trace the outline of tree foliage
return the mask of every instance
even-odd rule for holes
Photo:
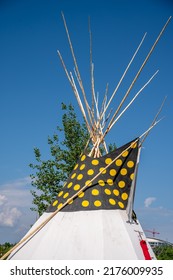
[[[161,246],[157,246],[154,248],[154,252],[155,254],[157,259],[160,260],[173,260],[173,246],[169,245],[159,245]]]
[[[32,202],[33,206],[30,210],[36,211],[40,216],[46,209],[55,198],[58,192],[62,188],[64,183],[69,176],[73,169],[78,159],[85,148],[90,136],[87,130],[85,123],[80,123],[77,119],[76,114],[72,105],[66,105],[62,102],[62,108],[63,112],[62,119],[62,127],[57,126],[57,131],[52,137],[48,137],[48,143],[50,151],[50,158],[46,160],[43,160],[41,152],[39,148],[35,148],[34,152],[36,163],[30,165],[34,172],[30,175],[33,188],[31,191],[33,198]],[[116,148],[115,144],[110,144],[108,148],[110,152]],[[86,152],[89,152],[91,147],[88,145]],[[101,152],[104,151],[100,148]]]
[[[35,148],[34,151],[36,162],[35,164],[30,164],[30,166],[34,172],[30,175],[32,182],[33,190],[30,191],[33,196],[33,206],[30,210],[37,211],[40,216],[56,196],[59,190],[62,188],[63,184],[66,180],[74,167],[75,164],[81,153],[84,149],[89,138],[88,132],[84,123],[82,124],[78,121],[75,113],[74,108],[72,105],[67,106],[62,103],[63,116],[62,117],[62,127],[57,126],[57,131],[52,137],[48,137],[48,143],[50,150],[50,159],[43,161],[41,152],[39,148]],[[60,141],[60,136],[64,136],[62,141]]]
[[[12,244],[8,242],[3,243],[5,244],[0,244],[0,258],[10,250],[15,244]]]

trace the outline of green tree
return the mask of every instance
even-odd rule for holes
[[[161,246],[157,246],[154,248],[154,252],[155,254],[157,259],[160,260],[173,260],[173,246],[169,245],[159,245]]]
[[[46,209],[55,198],[72,171],[78,159],[85,148],[89,138],[89,134],[86,127],[85,123],[80,123],[77,119],[76,114],[72,105],[67,106],[62,102],[62,108],[63,112],[62,119],[62,127],[57,126],[57,131],[52,137],[48,137],[48,143],[50,150],[50,158],[47,160],[43,160],[41,152],[39,148],[35,148],[34,151],[36,163],[30,165],[34,172],[30,175],[33,188],[31,191],[33,198],[32,202],[33,206],[30,210],[36,211],[40,216]],[[110,144],[108,148],[110,153],[117,146],[115,144]],[[88,145],[86,152],[89,152],[91,147]],[[61,142],[59,136],[63,136],[63,140]],[[103,148],[99,149],[103,152]]]
[[[36,162],[35,164],[30,164],[30,166],[33,170],[35,172],[31,175],[32,185],[34,189],[30,191],[33,196],[33,206],[30,210],[37,211],[40,216],[56,196],[58,192],[62,187],[64,183],[73,169],[77,160],[84,149],[89,138],[88,132],[84,123],[80,124],[76,116],[74,109],[72,105],[67,106],[62,103],[63,116],[62,117],[62,128],[57,126],[57,133],[54,134],[52,138],[48,136],[48,144],[50,148],[50,159],[43,161],[41,153],[39,148],[35,148],[34,151]],[[64,135],[64,140],[60,142],[58,134],[60,135]]]
[[[0,244],[0,258],[12,248],[15,244],[11,244],[8,242],[7,242],[3,244]]]

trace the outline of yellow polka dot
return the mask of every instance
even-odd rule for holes
[[[91,163],[93,164],[91,165],[98,165],[99,163],[99,161],[95,159],[94,160],[93,159]]]
[[[60,191],[58,195],[58,197],[62,196],[63,192],[64,191]]]
[[[84,207],[88,207],[89,205],[89,201],[85,200],[83,201],[82,202],[82,206]]]
[[[99,195],[99,191],[97,189],[93,189],[92,191],[92,195],[96,196]]]
[[[85,164],[83,164],[80,166],[80,170],[83,170],[85,168]]]
[[[112,205],[115,205],[116,203],[117,202],[113,199],[109,199],[109,203]]]
[[[73,203],[73,199],[70,199],[68,202],[68,204],[72,204]]]
[[[134,143],[131,143],[130,147],[132,148],[136,148],[137,147],[137,143],[133,142]]]
[[[111,191],[110,190],[106,188],[104,191],[107,195],[111,195]]]
[[[78,197],[82,198],[84,196],[84,192],[82,190],[78,195]]]
[[[64,188],[66,186],[67,182],[65,182],[63,186]]]
[[[119,196],[119,192],[116,188],[115,190],[114,188],[113,193],[115,196]]]
[[[129,153],[130,152],[126,151],[124,152],[123,152],[122,156],[125,157],[127,157]]]
[[[94,204],[96,207],[100,207],[102,204],[100,200],[96,200],[95,202],[94,200]]]
[[[109,185],[113,185],[113,180],[111,179],[107,179],[107,184]]]
[[[127,169],[126,168],[122,168],[120,172],[120,174],[124,176],[125,175],[127,174]]]
[[[84,161],[86,159],[86,155],[84,155],[81,157],[81,161]]]
[[[133,172],[130,176],[130,179],[133,180],[134,178],[134,174]]]
[[[122,202],[118,202],[119,207],[123,209],[124,208],[124,204]]]
[[[98,182],[100,186],[105,186],[105,182],[103,180],[99,180]]]
[[[106,173],[106,169],[102,167],[98,170],[102,173],[100,174],[105,174]]]
[[[128,194],[127,193],[123,193],[121,196],[121,197],[123,200],[127,200],[128,196]]]
[[[52,205],[52,206],[56,206],[58,204],[58,200],[55,200]]]
[[[77,180],[81,180],[83,178],[83,174],[79,174],[77,177]]]
[[[89,180],[88,179],[85,183],[86,186],[91,186],[92,184],[93,183]]]
[[[75,178],[76,174],[77,173],[73,173],[71,177],[71,179]]]
[[[122,160],[121,159],[117,159],[115,163],[117,166],[121,166],[122,164]]]
[[[64,194],[63,198],[67,198],[69,195],[68,191],[67,193]]]
[[[128,161],[127,164],[128,167],[131,168],[134,166],[134,162],[132,161]]]
[[[78,184],[76,184],[73,189],[76,191],[80,189],[80,185]]]
[[[125,186],[125,182],[123,181],[119,181],[118,185],[120,188],[124,188]]]
[[[60,203],[57,207],[59,210],[63,205],[63,203]]]
[[[89,175],[93,175],[94,174],[94,170],[93,169],[89,169],[87,173]]]
[[[117,172],[115,169],[111,169],[109,173],[110,173],[111,176],[115,176]]]
[[[107,165],[111,163],[112,161],[112,159],[111,158],[107,158],[105,161],[105,162]]]
[[[75,171],[78,167],[78,164],[76,164],[74,168]]]
[[[71,181],[67,186],[67,188],[70,188],[73,184]]]

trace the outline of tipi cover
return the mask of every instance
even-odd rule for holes
[[[43,214],[30,231],[31,232],[57,209],[61,209],[46,225],[20,246],[11,254],[10,259],[150,259],[155,258],[153,253],[147,241],[144,233],[132,210],[135,187],[135,181],[139,148],[139,140],[136,139],[131,142],[100,158],[92,158],[83,153],[78,161],[63,188],[59,193],[46,212]],[[67,203],[62,209],[61,208],[65,203]]]

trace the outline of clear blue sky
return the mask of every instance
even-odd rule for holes
[[[60,11],[64,12],[83,80],[90,100],[89,71],[89,49],[88,16],[90,16],[93,39],[93,57],[95,68],[95,83],[96,89],[102,97],[105,91],[106,83],[109,82],[109,95],[113,91],[132,56],[143,35],[147,31],[147,37],[112,105],[113,109],[116,108],[146,55],[169,16],[173,14],[173,4],[171,0],[143,0],[139,1],[133,0],[91,0],[84,1],[72,0],[35,0],[5,0],[0,2],[0,127],[1,131],[0,146],[0,243],[7,242],[17,242],[34,222],[36,218],[36,214],[30,211],[32,198],[30,192],[31,187],[29,176],[32,172],[28,166],[34,159],[33,148],[37,146],[41,149],[44,159],[49,158],[49,152],[47,142],[48,135],[52,135],[61,121],[61,102],[67,103],[72,102],[80,119],[82,117],[57,55],[58,48],[61,52],[69,70],[73,70],[73,65]],[[167,100],[161,116],[166,116],[153,130],[143,146],[140,163],[135,201],[135,210],[144,229],[150,230],[154,229],[161,233],[157,237],[173,241],[173,202],[172,163],[173,153],[172,144],[173,134],[172,130],[173,116],[173,81],[172,77],[173,69],[173,19],[170,23],[131,93],[130,99],[159,68],[159,73],[112,130],[107,138],[107,142],[114,142],[119,146],[142,134],[149,126],[166,94]]]

